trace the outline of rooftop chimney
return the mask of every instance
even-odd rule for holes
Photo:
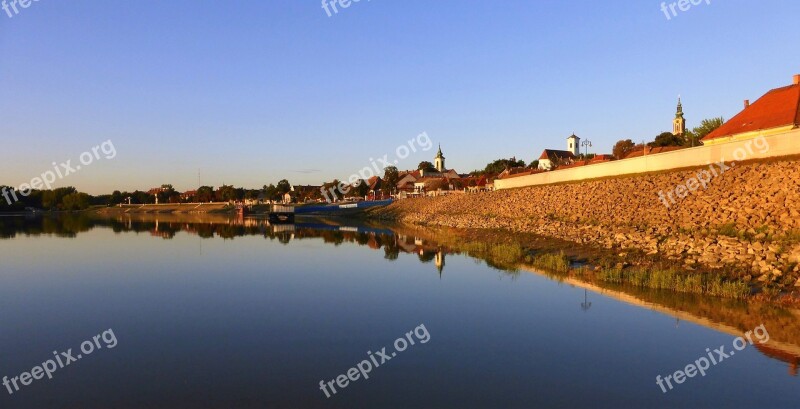
[[[750,105],[750,101],[751,100],[747,99],[745,100],[744,101],[744,108],[748,108]]]
[[[796,75],[794,75],[793,80],[793,84],[797,85],[800,84],[800,74]]]

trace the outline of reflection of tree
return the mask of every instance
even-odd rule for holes
[[[333,244],[337,246],[341,244],[345,241],[343,232],[337,231],[332,231],[328,230],[326,231],[322,231],[321,236],[324,242]]]
[[[431,251],[423,251],[425,250],[421,251],[420,252],[418,256],[419,260],[423,263],[429,263],[435,259],[436,255],[436,253]]]
[[[356,233],[355,237],[355,241],[360,245],[367,245],[370,240],[369,234],[365,233]]]
[[[406,235],[396,236],[391,230],[341,230],[335,225],[308,226],[298,225],[271,226],[263,219],[238,219],[212,215],[195,216],[191,215],[126,215],[115,218],[98,217],[87,213],[79,213],[35,218],[11,217],[0,219],[0,238],[13,238],[19,233],[31,235],[53,234],[62,237],[74,237],[78,234],[99,227],[109,228],[116,233],[135,232],[165,239],[173,239],[180,231],[203,238],[214,238],[233,239],[240,236],[257,235],[286,244],[298,239],[321,239],[326,243],[337,245],[351,243],[377,250],[383,249],[385,260],[398,260],[401,252],[416,254],[421,263],[436,261],[437,269],[443,268],[444,254],[451,252],[447,247],[436,244],[434,240],[426,241],[418,241]],[[494,264],[488,260],[489,265],[503,270],[503,263]]]
[[[388,260],[397,260],[399,257],[400,251],[399,247],[395,246],[386,245],[385,247],[384,245],[384,254],[385,252],[384,258]]]
[[[291,242],[292,236],[290,233],[282,233],[277,236],[278,241],[283,244],[288,244]]]
[[[62,214],[64,215],[35,217],[6,217],[0,218],[0,238],[13,238],[18,233],[35,236],[40,235],[54,235],[58,237],[70,238],[74,237],[79,233],[88,231],[97,224],[91,218],[84,214]]]

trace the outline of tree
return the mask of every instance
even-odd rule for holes
[[[88,194],[84,193],[71,193],[63,197],[62,205],[62,209],[68,211],[83,210],[89,207],[90,203],[90,198]]]
[[[121,203],[125,200],[122,194],[119,190],[115,190],[112,194],[109,199],[109,204],[112,205],[116,205]]]
[[[283,195],[291,191],[291,184],[286,179],[282,179],[284,180],[279,181],[276,187],[277,188],[277,192],[281,195]]]
[[[622,159],[629,153],[634,150],[635,144],[630,138],[625,140],[621,140],[616,143],[613,148],[612,152],[613,156],[618,159]]]
[[[0,192],[4,192],[8,195],[8,199],[0,195],[0,211],[19,211],[25,208],[25,204],[19,201],[15,201],[10,193],[16,191],[15,187],[5,186],[0,186]],[[44,192],[46,193],[50,191]]]
[[[180,197],[180,194],[176,192],[171,184],[162,184],[161,187],[161,191],[157,193],[158,201],[160,203],[167,203],[171,202],[173,203],[179,201]]]
[[[657,136],[653,142],[646,144],[650,147],[682,146],[685,144],[685,140],[681,137],[674,134],[670,132],[663,132]]]
[[[343,197],[343,195],[339,188],[340,182],[338,179],[334,179],[332,182],[324,183],[322,189],[324,192],[323,197],[326,201],[331,202],[337,201]]]
[[[137,190],[130,194],[131,200],[132,198],[132,203],[143,204],[149,204],[154,203],[154,199],[152,195],[148,194],[149,193]]]
[[[236,190],[233,186],[229,185],[224,185],[219,188],[215,194],[216,200],[222,202],[235,201],[237,198],[237,194]]]
[[[539,160],[533,160],[528,166],[528,168],[533,169],[538,169],[539,164]]]
[[[52,209],[57,208],[61,206],[64,198],[68,195],[73,194],[78,192],[74,187],[64,187],[53,190],[44,191],[41,200],[42,204],[42,208],[47,209]]]
[[[210,202],[214,200],[214,190],[212,186],[202,186],[197,190],[196,199],[199,202]]]
[[[513,157],[509,159],[498,159],[486,165],[486,167],[482,170],[477,170],[470,173],[473,175],[486,175],[484,174],[494,175],[498,174],[509,168],[520,167],[525,167],[525,162],[522,160],[518,160]]]
[[[362,179],[359,179],[356,186],[355,187],[352,191],[354,196],[362,197],[366,196],[369,192],[369,187],[366,182]]]
[[[384,169],[384,175],[383,179],[384,183],[384,191],[393,191],[396,187],[399,180],[399,172],[396,166],[389,166]]]
[[[723,117],[716,117],[702,120],[700,126],[693,128],[691,131],[687,132],[687,140],[686,142],[687,146],[697,146],[700,144],[700,140],[718,128],[723,125],[725,121]]]
[[[437,172],[437,170],[431,162],[427,161],[422,161],[418,166],[418,170],[426,172]]]
[[[279,193],[278,192],[277,188],[274,184],[270,184],[269,186],[264,185],[264,194],[268,201],[269,200],[278,200]]]
[[[251,189],[247,189],[244,195],[245,200],[246,199],[253,200],[257,199],[259,194],[259,190]]]

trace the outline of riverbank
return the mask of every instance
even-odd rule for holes
[[[686,276],[721,276],[728,283],[743,283],[762,297],[773,298],[779,295],[795,297],[800,288],[800,202],[800,160],[777,160],[733,165],[708,183],[706,189],[698,188],[666,206],[660,198],[696,177],[698,169],[564,184],[531,187],[478,194],[402,200],[386,208],[371,211],[369,217],[417,225],[483,229],[498,229],[514,233],[528,233],[564,240],[588,247],[607,250],[615,256],[611,267],[631,271],[637,267],[647,268],[656,264],[670,268]],[[610,260],[604,256],[603,266],[609,268]]]
[[[228,213],[236,211],[233,207],[227,203],[180,203],[176,204],[155,204],[133,205],[127,205],[108,207],[102,207],[92,210],[98,214],[103,215],[134,214],[166,214],[175,213],[180,214],[203,213]]]

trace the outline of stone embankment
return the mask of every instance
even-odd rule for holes
[[[593,246],[618,249],[621,256],[630,249],[669,258],[686,270],[710,270],[723,269],[729,275],[767,287],[789,289],[800,286],[800,160],[784,160],[733,165],[722,173],[716,165],[705,188],[690,181],[697,178],[700,169],[507,190],[485,193],[402,200],[377,212],[375,216],[412,224],[437,225],[461,228],[498,228],[553,237]]]

